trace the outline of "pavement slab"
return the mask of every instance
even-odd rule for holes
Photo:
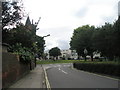
[[[8,88],[45,88],[45,86],[44,81],[45,83],[44,76],[44,72],[42,66],[43,65],[37,65],[35,69],[29,72],[30,73],[26,75],[15,83]]]

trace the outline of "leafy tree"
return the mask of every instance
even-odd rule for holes
[[[45,42],[43,38],[44,37],[37,36],[36,34],[32,34],[34,33],[30,30],[32,29],[29,29],[25,26],[22,24],[18,26],[17,27],[12,29],[10,32],[10,36],[8,44],[9,43],[11,45],[15,45],[17,43],[21,43],[22,47],[30,48],[32,51],[32,52],[37,53],[40,55],[38,56],[42,56],[42,55],[44,51],[44,46]]]
[[[2,42],[6,43],[10,40],[8,40],[10,34],[9,31],[11,30],[8,30],[12,27],[20,24],[20,20],[23,18],[24,14],[23,6],[21,2],[13,2],[7,1],[9,2],[2,2]]]
[[[31,31],[26,28],[22,23],[21,25],[17,26],[17,27],[12,29],[9,31],[10,35],[8,41],[9,39],[8,43],[11,45],[15,45],[17,43],[21,43],[22,45],[22,46],[30,48],[32,48],[34,41],[34,36],[33,36]]]
[[[113,31],[114,33],[113,29],[113,25],[108,23],[105,23],[105,25],[101,27],[97,28],[93,35],[93,44],[96,49],[96,50],[100,51],[103,55],[109,57],[107,58],[113,59],[114,55],[113,49],[114,45],[114,40],[115,38],[113,36]]]
[[[57,58],[60,54],[61,56],[61,52],[59,48],[57,47],[55,47],[49,50],[50,57],[51,56],[56,57]]]
[[[114,51],[116,56],[120,58],[120,16],[119,16],[117,21],[115,22],[113,27],[114,29],[114,36],[112,37],[116,38],[114,40]]]
[[[7,26],[11,25],[11,26],[16,24],[17,26],[19,24],[21,19],[22,19],[24,14],[23,13],[23,4],[22,6],[21,2],[2,2],[2,29],[3,29]]]
[[[92,38],[91,38],[94,31],[94,26],[84,25],[86,26],[79,27],[76,29],[75,29],[72,37],[70,43],[71,49],[75,49],[77,52],[79,56],[85,56],[84,51],[85,47],[86,48],[88,52],[88,56],[89,54],[92,58],[93,57],[93,53],[94,49],[92,43]],[[93,61],[93,58],[92,59]]]
[[[30,48],[23,47],[21,43],[16,43],[15,45],[11,45],[11,48],[10,46],[8,50],[11,52],[18,54],[20,57],[20,61],[22,61],[24,63],[30,63],[31,60],[34,60],[34,54]]]
[[[45,42],[44,38],[36,35],[35,44],[36,42],[37,48],[37,52],[39,56],[39,57],[43,56],[44,50],[45,45],[44,47],[45,43]]]

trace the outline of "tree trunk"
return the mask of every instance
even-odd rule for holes
[[[91,55],[91,61],[93,61],[93,55]]]
[[[87,59],[85,54],[85,56],[85,62]]]

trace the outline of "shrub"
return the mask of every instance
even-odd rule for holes
[[[21,43],[17,43],[17,44],[12,46],[7,50],[13,53],[18,54],[21,62],[26,63],[30,63],[31,60],[34,59],[34,53],[30,51],[32,50],[28,49],[30,48],[22,47]]]
[[[85,63],[81,62],[83,63],[73,63],[73,67],[77,69],[86,71],[99,73],[111,75],[116,76],[120,76],[120,71],[119,70],[120,64],[116,63],[94,63],[96,62],[92,63],[87,63],[83,62]]]

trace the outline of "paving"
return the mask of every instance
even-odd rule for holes
[[[45,83],[44,75],[44,71],[42,67],[42,65],[37,65],[35,69],[31,71],[30,72],[30,73],[26,75],[22,78],[16,82],[16,83],[9,87],[10,88],[46,88]]]

